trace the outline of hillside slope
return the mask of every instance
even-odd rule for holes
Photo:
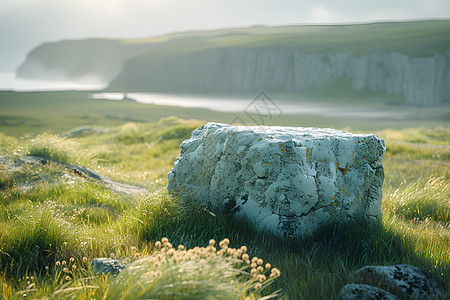
[[[32,50],[28,55],[24,63],[18,68],[16,73],[17,77],[30,79],[84,81],[95,81],[108,82],[116,76],[120,71],[124,61],[148,51],[151,45],[142,44],[138,45],[128,45],[120,40],[106,39],[88,39],[84,40],[67,40],[56,42],[45,43]]]
[[[18,71],[18,77],[48,78],[64,76],[71,79],[78,79],[95,76],[111,83],[109,89],[174,92],[253,93],[261,90],[293,94],[317,88],[337,82],[348,82],[349,89],[386,93],[403,97],[407,103],[426,105],[450,100],[450,21],[417,21],[413,22],[379,23],[362,25],[253,27],[249,28],[183,33],[154,38],[127,40],[64,41],[52,44],[45,44],[32,51]]]

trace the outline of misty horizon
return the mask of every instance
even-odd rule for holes
[[[0,71],[13,71],[25,60],[27,53],[44,42],[92,38],[146,38],[190,31],[205,31],[229,28],[247,28],[253,26],[307,25],[351,24],[432,19],[450,19],[450,2],[443,0],[430,1],[421,0],[409,1],[403,0],[393,3],[389,1],[379,1],[375,3],[362,3],[358,1],[335,1],[329,0],[318,4],[305,1],[280,1],[275,4],[270,2],[253,0],[244,2],[232,1],[215,1],[195,0],[187,3],[174,0],[161,2],[157,1],[145,3],[136,0],[126,1],[99,1],[93,2],[85,0],[70,3],[53,0],[44,0],[37,3],[30,1],[12,1],[4,0],[0,13],[0,37],[2,41],[2,49],[0,49]]]

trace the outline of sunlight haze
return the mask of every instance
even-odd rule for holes
[[[358,1],[354,0],[340,1],[329,0],[323,1],[298,1],[284,0],[280,1],[256,0],[243,1],[197,0],[188,1],[180,0],[154,0],[150,1],[132,0],[99,0],[95,1],[81,0],[76,1],[60,0],[0,0],[0,36],[2,43],[0,50],[0,71],[14,71],[25,58],[27,52],[44,42],[65,39],[78,39],[90,37],[128,38],[155,36],[173,32],[193,30],[205,30],[217,28],[242,27],[257,25],[312,24],[323,23],[346,23],[436,18],[450,18],[450,2],[446,0],[380,1]]]

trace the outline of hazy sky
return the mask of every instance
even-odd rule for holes
[[[450,0],[313,0],[309,1],[303,0],[0,0],[0,71],[12,71],[22,62],[30,49],[45,41],[91,37],[139,37],[159,35],[176,31],[185,31],[195,29],[204,29],[258,25],[358,22],[367,22],[385,20],[400,20],[434,18],[450,19]]]

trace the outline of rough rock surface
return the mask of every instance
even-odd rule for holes
[[[373,135],[359,135],[331,129],[251,126],[234,126],[216,123],[209,123],[191,132],[192,136],[180,145],[180,154],[168,176],[169,182],[168,187],[169,191],[187,201],[194,201],[205,204],[210,208],[243,217],[255,224],[258,229],[291,238],[306,236],[328,223],[349,221],[356,218],[379,219],[384,174],[382,160],[385,150],[384,141]]]
[[[124,269],[127,265],[123,264],[121,260],[117,258],[94,258],[92,262],[92,265],[96,274],[110,274],[115,275]]]
[[[396,300],[400,298],[380,288],[364,284],[347,284],[340,290],[339,295],[340,299],[345,300],[359,300],[363,299],[368,300]]]
[[[356,271],[355,274],[357,281],[384,289],[398,296],[403,299],[440,299],[440,295],[443,291],[441,286],[437,280],[428,272],[417,267],[405,264],[401,265],[383,266],[366,266]]]

